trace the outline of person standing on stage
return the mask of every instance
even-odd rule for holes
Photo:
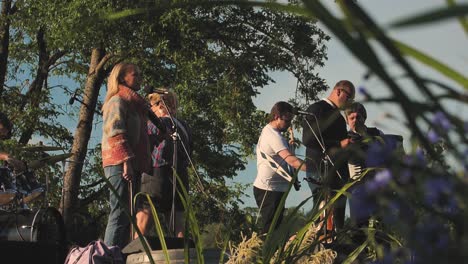
[[[118,63],[112,70],[108,79],[106,96],[103,107],[102,161],[105,175],[117,192],[118,197],[110,190],[110,212],[106,229],[104,241],[108,246],[118,246],[122,248],[127,244],[131,237],[130,226],[130,220],[119,202],[119,196],[131,212],[132,194],[141,174],[150,170],[150,155],[147,131],[148,109],[145,99],[135,93],[140,89],[141,79],[140,70],[135,64],[127,63]]]
[[[275,213],[280,206],[280,202],[283,196],[288,189],[289,185],[289,181],[285,179],[281,171],[285,171],[290,174],[288,166],[304,171],[308,170],[306,164],[300,159],[290,152],[288,142],[281,134],[289,128],[294,117],[293,108],[289,103],[281,101],[275,104],[272,108],[269,117],[269,123],[263,128],[256,147],[257,163],[257,175],[253,185],[254,196],[262,218],[263,219],[262,232],[267,233],[272,223]],[[284,205],[282,206],[280,216],[275,226],[275,230],[282,221],[284,210]]]
[[[181,187],[177,179],[174,174],[174,169],[176,169],[176,173],[182,182],[185,189],[189,192],[189,185],[188,168],[190,164],[191,153],[193,145],[191,131],[188,125],[182,120],[176,117],[178,104],[176,94],[165,88],[161,88],[148,95],[152,111],[160,120],[166,131],[162,131],[156,127],[153,123],[148,122],[148,130],[152,152],[152,163],[153,171],[152,175],[148,178],[143,177],[142,182],[141,190],[151,195],[156,207],[158,211],[164,213],[166,221],[170,222],[170,228],[174,233],[175,236],[180,238],[184,236],[185,228],[185,223],[184,208],[178,192],[182,193]],[[150,205],[145,198],[140,204],[136,216],[138,227],[143,234],[147,233],[150,226],[152,217]],[[174,165],[174,149],[177,149],[175,157],[177,161]],[[174,181],[177,182],[175,192],[174,191]],[[139,237],[135,233],[134,238]],[[175,211],[175,215],[171,213]]]
[[[352,186],[350,190],[351,195],[349,199],[350,219],[353,224],[360,227],[364,226],[368,226],[370,217],[375,213],[377,205],[373,197],[371,200],[367,196],[364,183],[375,175],[375,170],[368,172],[363,179],[361,179],[362,173],[366,167],[366,162],[365,162],[369,146],[378,142],[380,142],[375,139],[384,135],[382,131],[374,127],[368,127],[364,124],[367,118],[367,113],[365,108],[361,103],[355,102],[346,107],[345,114],[349,129],[348,133],[349,137],[353,138],[353,143],[349,146],[350,153],[348,161],[349,174],[351,179],[360,181]]]
[[[349,176],[347,165],[347,161],[340,158],[339,150],[345,148],[352,142],[347,133],[346,122],[340,112],[341,108],[354,99],[355,91],[354,85],[349,80],[340,80],[334,87],[329,96],[309,106],[307,112],[312,114],[304,118],[303,127],[303,143],[306,147],[306,162],[314,171],[325,177],[321,179],[326,187],[332,190],[331,197],[334,191],[341,189],[348,180]],[[334,225],[338,230],[344,226],[346,202],[346,197],[342,196],[334,205],[333,210]],[[317,186],[309,182],[314,198],[314,203],[319,204],[324,197],[320,198]],[[326,159],[321,144],[325,147],[325,152],[330,158],[336,167],[333,167]],[[307,174],[307,176],[317,179],[318,175]],[[322,174],[327,173],[327,175]]]

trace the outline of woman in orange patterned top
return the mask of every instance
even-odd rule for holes
[[[124,201],[130,201],[126,206],[130,209],[132,188],[139,184],[128,184],[132,182],[138,182],[141,173],[150,171],[150,154],[147,131],[147,122],[148,108],[145,100],[135,92],[140,89],[141,81],[140,69],[135,65],[130,63],[119,63],[113,69],[108,79],[108,89],[103,108],[102,158],[105,175],[118,193],[118,198],[111,190],[110,195],[110,212],[106,229],[104,241],[109,246],[118,246],[122,248],[127,244],[130,238],[130,221],[123,208],[119,203],[119,197]]]

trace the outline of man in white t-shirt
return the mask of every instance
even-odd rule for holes
[[[284,171],[288,172],[288,166],[305,171],[307,169],[305,163],[294,155],[289,149],[289,145],[287,141],[281,133],[287,131],[291,124],[291,122],[294,117],[292,105],[286,102],[280,101],[275,104],[272,108],[269,117],[269,122],[263,129],[257,144],[256,152],[257,158],[257,176],[254,182],[254,194],[256,202],[259,207],[263,222],[262,229],[262,233],[267,233],[272,223],[276,211],[280,206],[281,199],[289,187],[289,181],[282,175],[280,165]],[[282,205],[280,217],[276,223],[275,230],[281,222],[284,210],[284,204]],[[270,158],[276,162],[268,160]]]

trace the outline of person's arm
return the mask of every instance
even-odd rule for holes
[[[111,156],[116,164],[123,164],[123,178],[130,181],[134,175],[133,169],[130,160],[135,156],[130,147],[127,136],[126,118],[127,112],[127,106],[121,99],[115,96],[107,102],[107,110],[104,115],[103,126],[104,131],[107,136],[108,150],[107,148],[105,156]]]
[[[307,171],[307,167],[304,161],[295,156],[293,153],[291,153],[289,149],[284,149],[280,151],[279,150],[278,154],[280,157],[292,167],[296,169],[299,169],[303,171]]]
[[[2,160],[8,162],[8,164],[12,166],[15,170],[22,171],[26,170],[26,165],[23,161],[13,158],[7,153],[0,153],[0,160]]]

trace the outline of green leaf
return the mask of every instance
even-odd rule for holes
[[[468,19],[465,18],[465,16],[459,16],[458,19],[461,25],[465,31],[465,33],[468,33]],[[447,0],[447,5],[452,7],[456,6],[456,2],[453,0]]]
[[[444,7],[440,8],[404,19],[394,22],[389,25],[393,28],[399,28],[438,22],[449,19],[456,18],[468,15],[468,4],[463,5]]]
[[[460,73],[455,70],[424,53],[413,48],[399,41],[393,39],[394,43],[401,52],[412,57],[422,63],[436,70],[447,77],[455,81],[461,85],[466,89],[468,89],[468,78],[464,76]]]

